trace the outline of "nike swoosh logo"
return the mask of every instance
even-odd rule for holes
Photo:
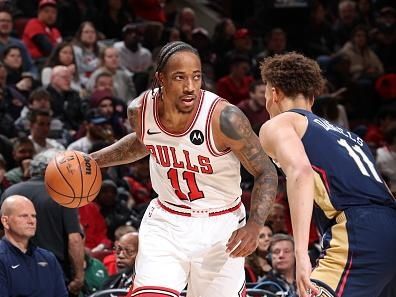
[[[160,134],[162,132],[156,131],[150,131],[150,129],[148,129],[147,132],[148,135]]]
[[[14,269],[18,268],[20,265],[21,264],[16,264],[18,265],[12,265],[11,268]]]

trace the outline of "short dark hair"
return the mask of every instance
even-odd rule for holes
[[[38,117],[40,116],[44,116],[51,117],[51,114],[49,110],[37,109],[31,109],[28,114],[28,118],[30,123],[35,123]]]
[[[29,103],[33,103],[32,102],[40,99],[44,97],[50,101],[51,101],[51,95],[44,87],[40,87],[32,91],[28,99]]]
[[[17,138],[13,141],[13,151],[14,151],[19,147],[24,144],[29,144],[33,146],[33,142],[26,136],[21,136]]]
[[[307,98],[312,99],[321,94],[325,84],[325,82],[321,74],[321,70],[317,62],[313,60],[295,52],[292,52],[280,55],[276,55],[266,58],[260,65],[262,80],[269,83],[273,86],[280,89],[286,96],[293,98],[299,94],[303,94]]]
[[[249,92],[250,92],[254,93],[256,90],[257,86],[264,85],[265,85],[265,82],[261,80],[256,80],[252,82],[249,87]]]

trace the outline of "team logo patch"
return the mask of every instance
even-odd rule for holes
[[[197,145],[201,145],[204,141],[204,136],[202,132],[198,130],[193,130],[190,134],[190,140],[193,144]]]

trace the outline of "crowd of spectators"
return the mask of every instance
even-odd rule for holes
[[[86,296],[100,289],[126,287],[130,285],[137,248],[137,231],[147,204],[156,195],[151,187],[148,157],[127,166],[102,169],[103,181],[101,191],[94,202],[77,210],[63,210],[46,194],[43,179],[43,169],[55,152],[65,149],[93,152],[110,144],[131,132],[126,116],[126,107],[135,97],[150,88],[159,48],[169,41],[181,40],[191,44],[198,50],[202,63],[205,89],[215,92],[240,108],[246,114],[256,133],[269,116],[265,109],[265,83],[260,80],[260,61],[271,55],[297,51],[317,60],[327,81],[325,92],[315,100],[314,111],[331,122],[352,130],[369,143],[376,157],[379,169],[392,191],[396,193],[396,4],[386,0],[290,1],[212,1],[220,16],[212,35],[190,7],[177,8],[174,0],[45,0],[13,1],[1,0],[0,5],[0,191],[3,200],[10,195],[23,195],[33,202],[37,216],[37,231],[31,242],[54,253],[64,273],[66,284],[71,296]],[[260,234],[260,246],[246,261],[246,277],[248,283],[272,281],[265,289],[278,291],[277,284],[291,296],[295,295],[293,244],[292,233],[284,183],[281,176],[277,202]],[[320,253],[318,233],[312,223],[310,242],[310,254],[313,264]],[[243,201],[248,208],[253,179],[242,170]]]

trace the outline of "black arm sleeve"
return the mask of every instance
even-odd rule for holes
[[[36,34],[32,39],[33,42],[39,49],[43,54],[45,56],[49,56],[53,48],[53,47],[48,37],[49,36],[47,36],[43,34]]]

